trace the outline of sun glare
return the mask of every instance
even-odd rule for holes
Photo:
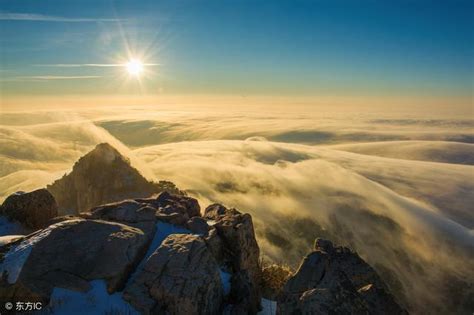
[[[136,59],[131,59],[125,64],[127,72],[131,75],[136,77],[140,76],[143,71],[143,64],[140,60]]]

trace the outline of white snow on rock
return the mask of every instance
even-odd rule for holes
[[[156,225],[157,231],[151,244],[148,250],[144,260],[147,260],[151,255],[161,244],[169,235],[174,234],[193,234],[190,230],[168,223],[159,221]]]
[[[127,283],[131,283],[135,278],[138,273],[138,271],[142,269],[144,265],[148,260],[149,258],[167,237],[172,234],[192,234],[192,232],[187,229],[169,223],[158,221],[156,224],[156,232],[150,245],[144,257],[141,261],[138,266],[130,277]]]
[[[0,236],[15,235],[23,235],[27,233],[25,229],[19,222],[7,220],[9,219],[3,216],[0,216]]]
[[[277,302],[275,301],[262,298],[261,300],[262,310],[257,314],[262,315],[275,315],[276,313]]]
[[[229,273],[221,269],[220,270],[220,275],[223,286],[224,294],[226,296],[230,294],[231,288],[231,279],[232,275]]]
[[[79,292],[61,288],[54,288],[50,300],[49,307],[53,314],[62,315],[89,314],[87,315],[120,314],[132,315],[139,314],[132,306],[122,299],[122,293],[118,292],[108,295],[105,281],[101,280],[95,280],[90,282],[91,288],[88,292]]]
[[[52,230],[56,227],[62,224],[62,222],[52,225],[45,229],[39,232],[35,235],[23,241],[19,244],[10,248],[8,252],[5,255],[3,260],[0,264],[0,275],[2,275],[6,272],[8,276],[7,279],[10,284],[12,284],[16,282],[21,271],[31,251],[34,244],[40,241],[44,238],[49,235]]]

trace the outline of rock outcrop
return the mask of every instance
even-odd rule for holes
[[[138,263],[138,259],[145,249],[146,238],[141,230],[119,223],[96,220],[73,219],[57,223],[13,243],[6,248],[1,248],[0,281],[0,296],[13,300],[20,299],[26,296],[47,301],[54,287],[58,287],[81,291],[86,291],[90,288],[88,282],[97,279],[104,279],[107,283],[107,289],[109,293],[115,292],[123,287],[133,267]]]
[[[155,232],[156,215],[157,209],[148,203],[145,203],[134,200],[126,200],[124,201],[108,204],[93,208],[88,212],[82,213],[78,216],[84,218],[117,222],[137,228],[143,231],[149,241],[152,238]]]
[[[12,299],[25,296],[47,303],[56,287],[79,292],[87,292],[95,280],[106,280],[108,293],[120,291],[128,302],[143,314],[154,314],[164,312],[171,314],[219,314],[223,312],[231,314],[256,314],[260,308],[259,272],[259,250],[255,237],[251,217],[236,210],[218,206],[225,211],[218,213],[208,212],[206,217],[201,217],[198,201],[186,196],[164,192],[156,198],[143,198],[112,203],[96,207],[80,214],[57,217],[49,221],[48,227],[30,235],[6,240],[0,248],[0,296]]]
[[[137,276],[134,282],[124,291],[124,298],[143,314],[219,314],[223,307],[224,290],[220,275],[220,270],[217,262],[201,237],[194,235],[181,235],[175,234],[167,237],[158,249],[153,253]]]
[[[0,215],[4,215],[10,220],[14,220],[19,222],[24,226],[33,230],[42,228],[46,226],[49,220],[57,216],[58,214],[58,207],[54,197],[45,189],[39,189],[31,192],[17,192],[6,198],[0,208]]]
[[[93,207],[130,198],[140,198],[149,197],[163,191],[169,191],[175,193],[181,193],[172,183],[164,181],[157,183],[151,182],[146,179],[134,168],[130,164],[130,162],[115,149],[107,143],[103,143],[98,145],[90,152],[78,160],[73,167],[72,172],[64,176],[47,187],[57,201],[61,215],[68,214],[75,214],[86,211]]]
[[[330,241],[319,239],[315,241],[314,251],[305,257],[298,270],[288,281],[284,287],[283,292],[278,299],[277,310],[278,314],[403,314],[407,313],[396,302],[376,272],[355,253],[344,247],[334,247]]]
[[[255,236],[252,219],[249,214],[242,214],[235,209],[228,209],[218,203],[205,208],[204,218],[215,221],[213,225],[222,241],[224,250],[224,258],[230,265],[232,269],[232,288],[230,297],[234,313],[256,313],[260,308],[261,293],[260,290],[260,274],[261,270],[259,265],[260,251]]]

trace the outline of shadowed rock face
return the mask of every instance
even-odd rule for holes
[[[223,242],[224,250],[224,259],[228,260],[233,269],[231,298],[234,299],[233,304],[234,312],[253,313],[259,311],[261,298],[260,281],[261,271],[259,262],[260,254],[260,250],[255,238],[255,234],[252,219],[249,214],[243,214],[235,209],[228,209],[217,203],[206,208],[204,217],[215,221],[214,226]]]
[[[195,235],[175,234],[167,237],[158,249],[153,253],[137,276],[135,281],[124,291],[124,298],[143,314],[155,314],[159,313],[178,314],[219,314],[223,306],[224,293],[218,264],[202,238]]]
[[[170,182],[164,182],[154,183],[147,180],[134,168],[130,165],[129,161],[110,145],[106,143],[103,143],[98,145],[90,152],[78,160],[73,167],[72,172],[64,176],[52,184],[46,187],[54,196],[58,204],[60,214],[74,214],[88,210],[93,207],[103,204],[123,200],[129,198],[141,198],[148,197],[166,190],[179,194],[179,190]]]
[[[50,219],[55,218],[58,214],[58,207],[54,197],[45,189],[40,189],[26,193],[22,192],[18,192],[11,195],[6,199],[0,208],[0,213],[12,220],[16,220],[26,227],[33,229],[37,229],[45,227]]]
[[[141,202],[134,200],[127,200],[97,207],[90,210],[90,212],[81,213],[80,216],[84,218],[109,221],[121,223],[142,230],[149,241],[153,237],[156,230],[155,225],[157,209],[150,204]]]
[[[115,292],[124,285],[130,271],[143,251],[146,244],[146,238],[141,230],[118,223],[94,220],[72,219],[52,225],[9,246],[8,250],[4,255],[2,263],[2,277],[0,281],[0,296],[10,298],[14,300],[28,296],[48,301],[54,287],[60,287],[80,291],[87,291],[89,287],[89,281],[96,279],[102,279],[106,280],[109,293]]]
[[[314,247],[315,251],[306,256],[295,275],[291,277],[283,288],[283,292],[278,299],[278,314],[284,314],[405,314],[406,312],[397,304],[385,285],[375,271],[356,254],[344,247],[334,247],[330,240],[316,239]]]

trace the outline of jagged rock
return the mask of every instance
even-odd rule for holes
[[[194,217],[187,221],[186,225],[188,229],[192,232],[196,234],[201,234],[199,235],[207,236],[211,227],[210,227],[205,219],[201,217]]]
[[[72,172],[64,176],[47,187],[55,198],[58,204],[60,214],[74,214],[87,211],[92,208],[103,204],[120,201],[125,199],[134,198],[141,198],[148,197],[166,190],[176,193],[181,193],[171,182],[164,182],[154,183],[147,180],[134,168],[130,164],[130,162],[115,149],[107,143],[103,143],[97,145],[93,150],[82,157],[74,164]]]
[[[283,288],[283,293],[279,296],[277,310],[279,314],[356,314],[402,314],[406,313],[397,303],[375,271],[356,254],[344,247],[334,247],[330,241],[318,239],[315,242],[315,251],[305,257],[298,270],[288,281]]]
[[[109,293],[114,292],[122,288],[132,269],[144,253],[147,240],[142,231],[119,223],[96,220],[75,219],[61,222],[39,231],[16,243],[0,249],[4,252],[0,254],[0,296],[10,301],[16,298],[33,297],[46,301],[48,300],[54,287],[59,287],[79,291],[88,291],[90,280],[101,279],[106,281]]]
[[[335,250],[331,241],[320,238],[316,238],[314,244],[314,250],[319,251],[331,253]],[[345,249],[344,247],[343,250]]]
[[[257,313],[260,308],[261,294],[259,285],[261,271],[259,261],[260,251],[255,236],[252,219],[249,214],[242,214],[235,209],[227,209],[221,205],[214,204],[207,208],[203,217],[215,221],[214,226],[223,242],[226,250],[225,254],[233,269],[232,284],[231,294],[230,298],[234,308],[249,313]]]
[[[125,200],[125,201],[103,205],[90,210],[90,213],[86,213],[80,214],[84,217],[92,219],[97,219],[122,223],[142,230],[146,234],[149,239],[153,237],[156,229],[155,227],[156,215],[155,217],[156,209],[150,204],[141,202],[134,200]]]
[[[371,314],[364,301],[361,297],[356,294],[352,285],[342,274],[340,278],[335,278],[333,283],[326,289],[316,288],[305,291],[297,298],[291,299],[284,304],[278,306],[277,314],[362,314]],[[373,313],[376,314],[385,314],[383,313]]]
[[[163,222],[169,223],[174,225],[185,226],[188,219],[187,216],[185,216],[179,213],[175,212],[168,214],[157,212],[156,215],[156,219]]]
[[[58,207],[54,197],[45,189],[39,189],[34,191],[26,193],[24,192],[18,192],[7,197],[1,207],[1,213],[10,219],[18,221],[28,228],[38,229],[46,226],[49,220],[58,215]]]
[[[210,205],[205,209],[205,214],[203,215],[207,218],[212,220],[217,217],[223,215],[227,212],[227,208],[220,204],[215,203]]]
[[[124,291],[124,298],[143,314],[155,314],[159,313],[178,314],[219,314],[222,307],[224,293],[218,264],[201,237],[195,235],[177,234],[172,234],[165,239],[157,250],[152,254],[135,279]]]
[[[200,207],[198,202],[196,199],[182,195],[172,194],[168,192],[162,192],[156,200],[159,211],[164,214],[178,213],[184,216],[188,219],[196,216],[200,216]]]
[[[111,221],[126,222],[131,223],[137,223],[145,221],[155,221],[155,216],[156,208],[152,207],[149,205],[140,203],[134,200],[127,200],[125,201],[108,204],[97,207],[90,210],[91,218],[104,220]]]
[[[219,235],[216,228],[215,227],[211,227],[211,228],[206,236],[204,236],[204,239],[209,249],[212,253],[213,255],[219,263],[224,264],[224,243],[222,239]]]

